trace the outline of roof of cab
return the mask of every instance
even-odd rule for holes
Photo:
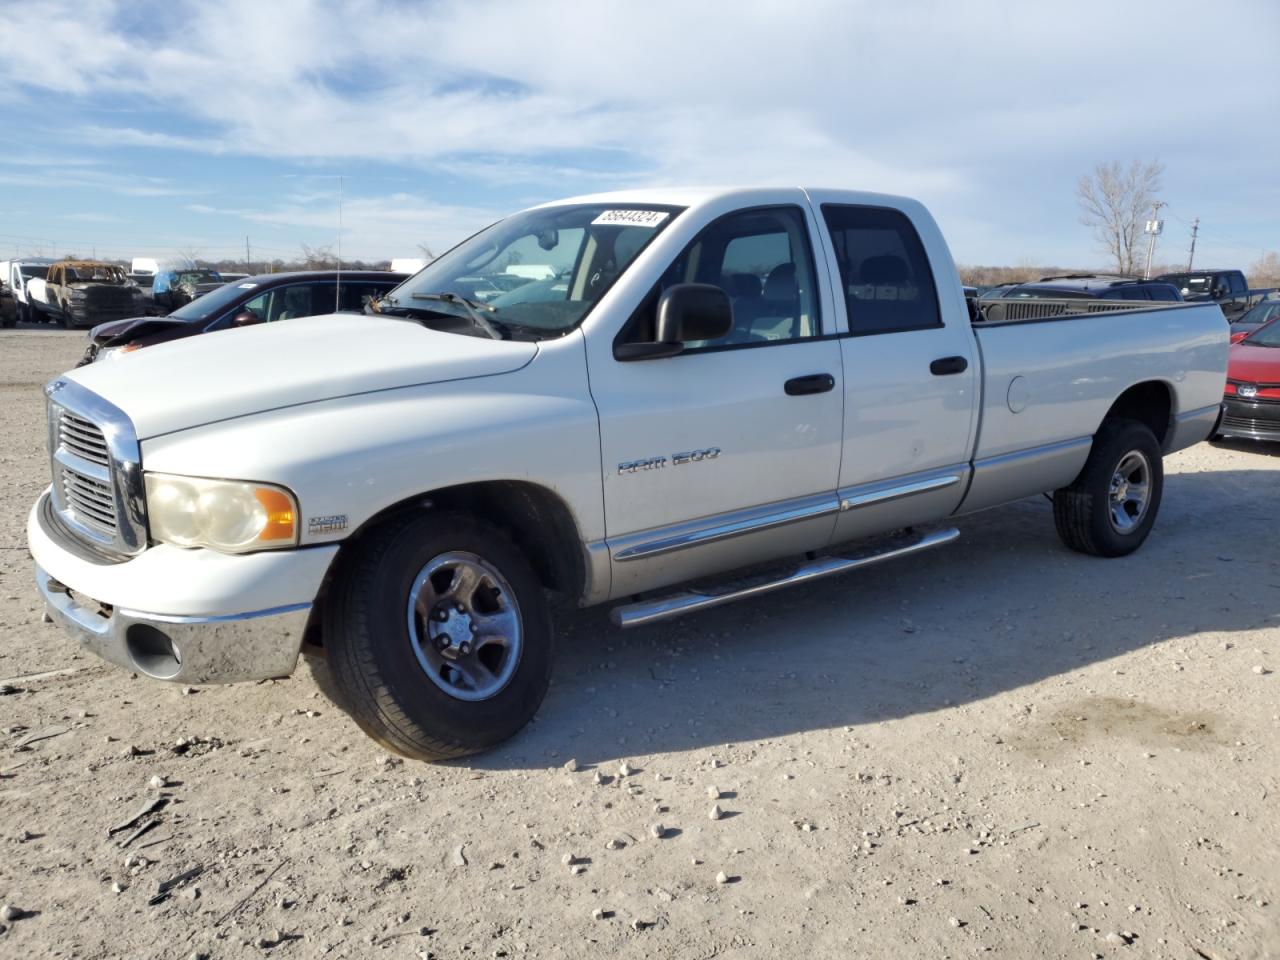
[[[827,194],[837,193],[853,202],[898,205],[916,202],[906,197],[880,193],[823,187],[779,184],[770,186],[677,186],[624,189],[559,199],[538,205],[534,208],[588,203],[666,205],[693,207],[717,201],[737,198],[746,201],[763,193],[790,190],[808,193],[819,191]]]

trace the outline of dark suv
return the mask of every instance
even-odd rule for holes
[[[1084,298],[1099,299],[1174,302],[1182,301],[1183,297],[1172,283],[1159,280],[1149,280],[1115,275],[1074,274],[1042,278],[1038,281],[1019,284],[1005,290],[998,295],[1003,299],[1034,298],[1061,299]]]
[[[260,275],[228,283],[184,305],[165,317],[141,317],[100,324],[89,331],[90,343],[79,366],[94,362],[104,351],[131,350],[168,341],[230,328],[297,317],[343,313],[361,313],[369,302],[384,295],[407,278],[408,274],[370,271],[318,271]]]
[[[1251,290],[1243,271],[1232,269],[1211,269],[1162,275],[1156,279],[1169,282],[1179,288],[1184,298],[1189,301],[1200,301],[1211,300],[1218,303],[1228,321],[1234,321],[1274,291],[1267,289]]]

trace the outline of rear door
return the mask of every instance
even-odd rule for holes
[[[976,431],[979,365],[966,307],[957,284],[946,282],[954,269],[939,232],[922,206],[903,200],[904,207],[842,202],[839,194],[811,193],[825,228],[823,240],[837,288],[836,304],[848,334],[839,341],[844,373],[844,439],[839,481],[840,512],[835,539],[846,540],[949,515],[958,507],[965,490]],[[931,257],[939,258],[937,276],[931,266]]]

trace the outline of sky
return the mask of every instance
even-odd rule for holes
[[[1200,218],[1197,264],[1246,267],[1266,250],[1280,250],[1280,4],[1279,0],[1014,2],[909,0],[575,0],[218,0],[0,0],[0,254],[243,257],[247,236],[255,259],[296,257],[302,245],[341,247],[345,259],[419,255],[419,243],[438,253],[505,214],[547,200],[616,188],[663,185],[819,185],[911,195],[930,206],[960,263],[1102,266],[1106,258],[1079,217],[1074,184],[1099,162],[1159,159],[1165,166],[1159,262],[1185,261],[1192,219]]]

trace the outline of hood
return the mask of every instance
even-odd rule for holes
[[[91,365],[63,374],[121,408],[131,418],[140,439],[282,407],[376,391],[512,372],[530,362],[538,350],[535,343],[494,340],[428,330],[411,320],[348,314],[288,320],[182,339],[130,354],[113,363]]]
[[[1230,347],[1228,367],[1228,379],[1246,382],[1280,383],[1280,347],[1267,347],[1238,343]]]
[[[166,318],[141,316],[102,323],[90,328],[88,335],[90,340],[99,345],[103,345],[115,338],[128,334],[123,342],[128,342],[155,330],[164,329],[182,321],[170,320]]]

